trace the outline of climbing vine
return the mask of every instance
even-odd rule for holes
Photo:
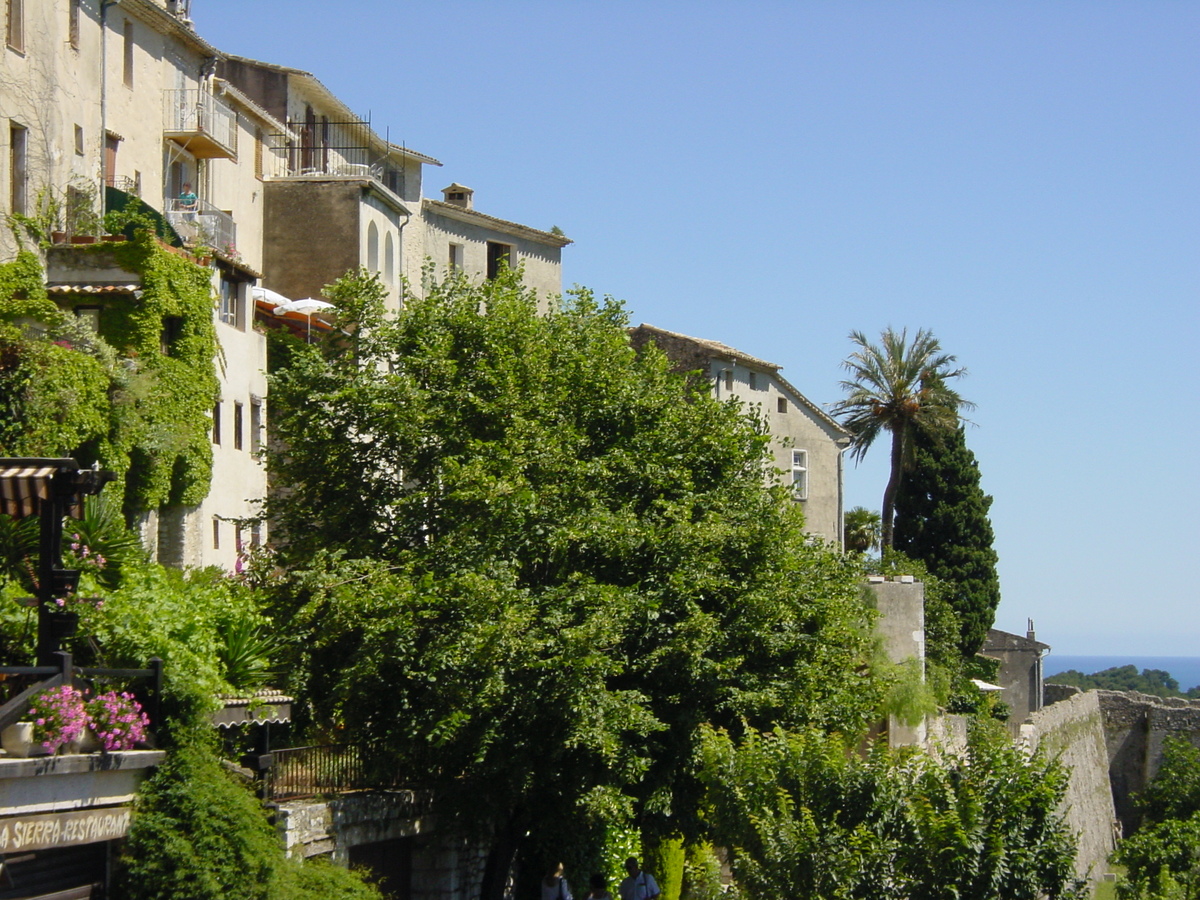
[[[209,493],[212,463],[208,418],[219,389],[215,366],[218,347],[213,322],[210,271],[158,242],[150,230],[139,227],[132,241],[76,246],[69,253],[91,255],[99,268],[105,261],[135,275],[140,282],[139,294],[105,294],[97,333],[62,313],[47,295],[38,256],[24,251],[12,262],[0,266],[0,412],[8,413],[0,425],[0,453],[11,455],[75,455],[84,465],[96,461],[120,475],[126,512],[133,513],[166,505],[195,505]],[[42,328],[20,327],[17,320],[37,320]]]

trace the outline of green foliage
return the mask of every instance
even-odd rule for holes
[[[1106,690],[1126,692],[1137,692],[1160,697],[1176,697],[1187,696],[1180,689],[1179,682],[1164,670],[1144,669],[1140,672],[1133,664],[1110,668],[1090,674],[1071,669],[1050,676],[1045,680],[1050,683],[1072,685],[1085,690]]]
[[[904,473],[912,464],[911,436],[916,427],[934,430],[949,429],[958,425],[961,410],[974,407],[949,386],[948,381],[966,375],[966,368],[953,368],[957,357],[943,352],[936,337],[929,330],[919,329],[909,343],[906,328],[898,334],[889,326],[882,332],[879,346],[871,344],[861,331],[852,331],[850,337],[858,349],[842,363],[851,376],[840,384],[848,396],[833,406],[833,412],[851,433],[852,456],[861,460],[879,435],[887,431],[892,437],[890,476],[883,495],[882,510],[881,545],[884,549],[893,547],[893,524],[894,504]]]
[[[139,791],[128,837],[123,848],[118,895],[126,900],[267,900],[271,876],[282,855],[275,835],[256,797],[246,784],[235,782],[230,774],[223,770],[215,753],[200,736],[193,736],[170,752],[166,760]]]
[[[153,564],[126,566],[120,588],[107,594],[102,607],[82,612],[80,635],[74,647],[81,663],[93,657],[98,664],[117,667],[142,667],[154,655],[163,659],[168,676],[165,681],[164,710],[174,729],[190,727],[215,708],[217,694],[236,693],[239,671],[230,668],[226,635],[243,630],[262,631],[270,622],[257,611],[253,596],[215,570],[178,571]]]
[[[73,252],[102,256],[141,276],[141,295],[113,295],[106,301],[98,335],[91,335],[47,300],[37,257],[27,252],[0,268],[0,323],[33,317],[46,325],[41,334],[0,324],[0,411],[0,452],[6,455],[73,456],[86,465],[96,461],[121,475],[121,482],[106,489],[122,495],[126,514],[169,505],[194,505],[209,493],[212,454],[207,422],[218,388],[215,365],[217,351],[208,271],[161,247],[147,229],[140,229],[132,241],[76,247]],[[168,316],[179,320],[177,335],[166,353],[162,352],[164,324]]]
[[[1169,737],[1164,741],[1160,764],[1156,775],[1140,799],[1147,819],[1153,822],[1161,822],[1171,819],[1188,819],[1200,812],[1200,749],[1184,739]]]
[[[1145,825],[1120,844],[1113,860],[1126,868],[1126,874],[1117,885],[1118,897],[1122,900],[1196,900],[1200,895],[1200,812],[1194,812],[1189,818],[1171,818]]]
[[[844,514],[843,542],[847,551],[863,553],[879,547],[881,535],[882,520],[879,513],[857,505]]]
[[[911,727],[920,723],[925,716],[937,714],[938,706],[938,697],[933,686],[926,680],[922,661],[914,657],[908,657],[902,663],[891,665],[889,690],[882,705],[882,712]]]
[[[675,837],[661,839],[647,845],[641,861],[644,868],[654,875],[659,886],[663,900],[681,900],[686,855],[683,839]]]
[[[768,440],[752,419],[688,384],[655,348],[637,355],[629,346],[624,309],[581,291],[543,315],[513,273],[478,286],[458,278],[432,285],[393,319],[379,319],[369,280],[352,276],[363,298],[339,333],[314,350],[297,348],[272,378],[273,431],[289,450],[270,459],[273,476],[294,487],[269,510],[295,572],[277,592],[276,614],[291,623],[295,683],[320,721],[374,746],[415,779],[437,788],[444,807],[477,822],[479,808],[493,811],[496,841],[524,843],[528,860],[540,852],[568,858],[564,840],[636,820],[651,835],[699,831],[695,769],[699,726],[708,721],[737,732],[744,721],[763,727],[777,721],[860,730],[874,714],[881,692],[870,672],[870,615],[860,600],[858,563],[808,543],[785,490],[765,488]]]
[[[357,872],[342,868],[321,859],[304,860],[289,858],[277,865],[268,896],[270,900],[382,900],[382,895],[376,887],[368,882]]]
[[[1027,759],[1002,732],[975,726],[966,758],[936,760],[912,750],[897,753],[877,744],[864,759],[840,737],[811,730],[752,733],[737,745],[724,733],[709,730],[704,740],[704,778],[709,790],[714,842],[729,848],[739,889],[745,895],[765,898],[808,897],[932,900],[968,897],[978,900],[1025,900],[1086,897],[1083,884],[1073,877],[1074,841],[1058,810],[1069,776],[1060,766],[1039,756]]]
[[[906,473],[896,497],[895,549],[924,562],[930,572],[948,585],[947,599],[960,621],[959,650],[965,658],[974,655],[984,643],[1001,596],[996,566],[998,557],[993,547],[994,533],[987,514],[993,499],[981,491],[979,470],[974,454],[966,447],[964,427],[953,429],[916,428],[912,432],[912,466]]]
[[[1140,799],[1145,818],[1142,826],[1133,836],[1121,842],[1114,857],[1116,863],[1126,867],[1126,875],[1118,885],[1118,896],[1124,900],[1194,900],[1200,896],[1200,750],[1185,739],[1168,737],[1165,741],[1159,769]]]
[[[719,900],[724,891],[721,879],[721,863],[712,845],[706,842],[700,842],[687,845],[682,894],[683,900]]]

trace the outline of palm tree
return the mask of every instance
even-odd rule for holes
[[[881,538],[881,514],[861,506],[857,506],[844,513],[844,545],[846,550],[863,553],[879,545]]]
[[[842,363],[851,376],[840,384],[848,395],[831,409],[851,433],[852,456],[859,461],[882,431],[889,431],[892,437],[890,477],[883,496],[882,511],[881,550],[892,548],[895,495],[912,454],[910,437],[915,428],[934,430],[957,427],[961,419],[960,411],[975,407],[949,386],[948,381],[966,374],[966,368],[952,368],[957,357],[942,352],[939,341],[929,330],[920,329],[909,344],[906,329],[898,333],[889,327],[882,332],[880,346],[875,346],[859,331],[852,331],[849,338],[859,348]]]

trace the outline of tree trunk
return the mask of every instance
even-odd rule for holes
[[[905,430],[899,429],[892,432],[891,469],[889,480],[884,493],[882,507],[881,556],[893,546],[894,502],[899,489],[903,473],[903,458]]]
[[[480,900],[503,900],[519,845],[522,831],[516,814],[498,825],[487,858],[480,888]]]

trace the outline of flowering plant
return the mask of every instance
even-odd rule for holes
[[[107,568],[108,560],[100,553],[92,550],[81,538],[80,534],[74,532],[69,548],[69,552],[64,553],[64,562],[68,564],[68,568],[76,568],[82,571],[97,574]]]
[[[149,725],[149,718],[138,701],[130,693],[110,691],[96,697],[87,704],[87,711],[92,729],[107,751],[134,749],[135,744],[146,741]]]
[[[64,744],[81,739],[88,725],[88,716],[82,693],[72,686],[64,685],[41,692],[33,699],[28,714],[34,725],[33,740],[41,742],[46,751],[54,753]]]

